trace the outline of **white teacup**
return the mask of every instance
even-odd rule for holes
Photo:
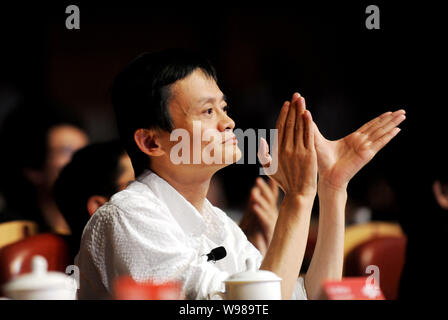
[[[274,273],[266,270],[257,270],[251,260],[246,260],[247,271],[231,275],[224,281],[226,290],[225,292],[215,292],[210,295],[210,298],[216,295],[220,296],[225,300],[281,300],[281,278]]]
[[[61,272],[47,271],[47,262],[45,258],[41,256],[34,256],[32,260],[32,272],[17,277],[6,284],[3,289],[5,295],[9,298],[19,300],[72,300],[76,299],[77,285],[75,279],[72,278]]]

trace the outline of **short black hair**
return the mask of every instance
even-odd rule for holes
[[[208,76],[212,78],[217,82],[216,72],[210,61],[197,52],[181,49],[168,49],[159,52],[145,53],[139,56],[126,66],[122,72],[117,75],[112,87],[112,103],[114,107],[119,135],[131,159],[136,176],[140,175],[145,169],[149,168],[149,159],[137,146],[134,140],[134,133],[139,128],[160,129],[170,132],[174,129],[168,107],[170,96],[170,86],[177,81],[185,78],[195,70],[200,69]]]
[[[90,217],[87,207],[88,200],[91,196],[98,195],[108,198],[120,190],[117,181],[124,170],[120,166],[120,159],[126,153],[120,142],[115,141],[104,142],[91,144],[75,152],[70,162],[63,168],[54,185],[53,190],[55,201],[71,230],[73,242],[71,251],[75,254],[78,252],[82,232]]]

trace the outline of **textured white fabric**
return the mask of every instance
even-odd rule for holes
[[[261,266],[262,257],[260,253],[248,240],[240,228],[221,210],[213,206],[206,199],[202,215],[180,194],[164,180],[153,172],[147,170],[124,190],[114,195],[110,201],[96,211],[84,229],[80,250],[75,260],[76,265],[80,268],[80,288],[78,294],[79,299],[106,299],[111,297],[113,281],[117,275],[130,275],[137,281],[152,279],[161,281],[174,279],[183,282],[183,290],[187,299],[207,299],[209,294],[216,291],[224,291],[223,280],[233,273],[246,271],[246,258],[252,259],[257,267]],[[207,262],[206,255],[213,249],[223,245],[228,253],[226,257],[216,262]],[[292,299],[307,299],[303,279],[298,278]]]

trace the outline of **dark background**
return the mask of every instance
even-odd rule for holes
[[[358,2],[339,4],[297,2],[295,6],[267,7],[254,3],[245,7],[229,7],[217,2],[186,6],[173,3],[165,7],[129,3],[94,5],[76,1],[45,6],[27,4],[2,7],[0,15],[0,125],[4,115],[22,96],[38,101],[44,96],[53,99],[82,116],[93,142],[117,137],[114,117],[107,93],[115,75],[128,62],[139,53],[173,47],[194,48],[206,54],[217,68],[221,88],[229,98],[230,113],[239,128],[273,128],[282,103],[296,91],[306,97],[308,106],[323,134],[330,139],[338,139],[353,131],[372,118],[386,111],[406,108],[408,120],[400,126],[403,132],[351,181],[349,192],[351,199],[362,204],[369,202],[369,192],[381,196],[382,190],[378,181],[387,181],[388,187],[399,188],[413,183],[413,172],[425,170],[421,158],[430,159],[434,148],[443,147],[445,139],[435,132],[445,129],[446,38],[442,8],[430,3],[412,5],[408,3]],[[259,165],[233,165],[217,173],[223,181],[229,207],[241,208],[258,171]],[[80,30],[67,30],[65,26],[65,7],[74,3],[80,7]],[[367,30],[365,26],[366,8],[370,3],[380,7],[381,30]],[[389,215],[377,217],[384,220],[395,219],[394,210],[388,207]]]

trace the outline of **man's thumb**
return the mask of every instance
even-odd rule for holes
[[[267,142],[264,138],[261,137],[260,139],[260,143],[259,148],[257,155],[259,160],[263,167],[269,167],[271,162],[272,162],[272,158],[269,153],[269,146]]]

